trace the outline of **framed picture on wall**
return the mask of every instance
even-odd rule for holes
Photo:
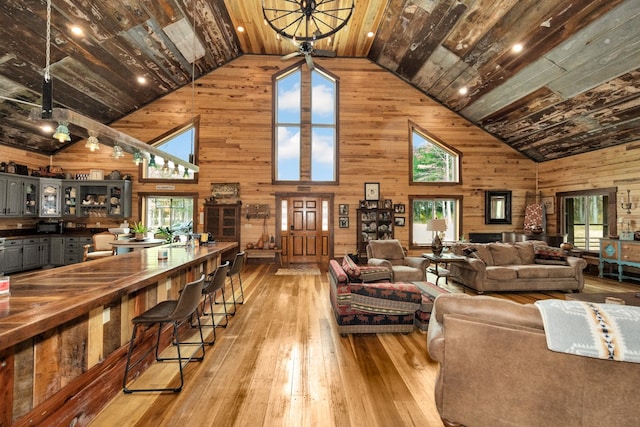
[[[340,204],[339,207],[339,215],[344,216],[348,215],[349,213],[349,205],[347,204]]]
[[[394,222],[395,226],[402,227],[406,226],[405,225],[405,217],[394,217]]]
[[[384,208],[387,209],[391,209],[393,206],[392,200],[390,199],[385,199],[383,205]]]
[[[364,183],[365,200],[370,201],[378,201],[380,198],[380,184],[378,183]]]
[[[349,228],[349,218],[347,217],[339,217],[339,228]]]
[[[394,207],[394,212],[397,213],[405,213],[405,205],[403,204],[395,204]]]

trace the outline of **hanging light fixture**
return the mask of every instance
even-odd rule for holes
[[[155,161],[155,155],[151,153],[150,155],[150,159],[148,165],[148,167],[153,168],[157,168],[157,165]]]
[[[44,72],[42,106],[41,119],[51,119],[52,117],[53,106],[52,95],[52,82],[50,74],[50,54],[51,32],[51,0],[47,0],[47,11],[46,9],[47,16],[46,39],[46,50],[45,54],[46,60]]]
[[[179,166],[178,164],[174,164],[174,168],[172,174],[173,177],[179,177],[180,175]]]
[[[167,177],[171,174],[171,170],[168,164],[168,161],[165,160],[162,166],[161,171],[162,176]]]
[[[335,5],[338,2],[306,0],[281,0],[276,6],[268,7],[263,0],[262,7],[264,20],[277,34],[289,39],[301,42],[311,42],[331,36],[344,27],[350,19],[356,2],[351,0],[351,6],[347,1],[345,6]]]
[[[184,169],[183,177],[184,179],[188,179],[190,178],[189,169],[187,168]]]
[[[143,162],[144,158],[144,157],[140,151],[136,149],[135,149],[133,153],[133,162],[135,165],[139,165]]]
[[[67,122],[60,122],[57,127],[55,132],[52,137],[56,139],[60,142],[67,142],[71,140]]]
[[[198,173],[199,169],[197,165],[191,163],[193,156],[193,148],[188,161],[165,152],[100,122],[65,108],[53,108],[52,89],[52,80],[50,71],[51,55],[51,24],[52,0],[46,0],[46,15],[47,19],[46,38],[46,63],[43,72],[43,82],[42,105],[30,104],[37,108],[32,108],[29,118],[33,120],[51,120],[59,123],[53,137],[62,143],[71,141],[71,137],[68,124],[88,130],[92,129],[103,137],[103,144],[111,145],[111,141],[117,141],[118,148],[114,148],[113,157],[118,158],[123,156],[125,151],[132,153],[134,149],[151,156],[149,167],[156,167],[153,157],[157,155]],[[90,150],[95,141],[90,137],[91,142],[87,141],[87,146]],[[97,142],[94,149],[98,149]],[[134,158],[134,162],[141,161]],[[15,102],[24,102],[19,99]]]
[[[100,149],[99,141],[95,132],[91,131],[89,131],[89,137],[86,142],[85,147],[89,149],[92,153],[93,152]]]
[[[124,156],[124,152],[122,148],[117,144],[113,146],[112,156],[113,158],[118,159]]]

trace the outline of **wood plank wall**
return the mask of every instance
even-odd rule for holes
[[[539,186],[543,196],[554,196],[558,192],[589,190],[600,188],[617,187],[616,197],[617,219],[624,218],[625,222],[629,220],[631,231],[640,230],[640,142],[627,144],[539,164],[538,168]],[[630,192],[633,207],[630,213],[620,207],[621,202],[627,200],[627,188]],[[551,231],[555,232],[557,220],[556,211],[546,217]]]
[[[334,222],[334,256],[356,251],[356,207],[363,194],[363,182],[380,182],[382,196],[396,203],[408,203],[408,195],[463,195],[464,233],[483,231],[522,230],[526,194],[536,190],[536,164],[367,59],[317,58],[314,62],[340,78],[340,186],[312,186],[312,192],[335,193]],[[200,141],[200,181],[196,187],[202,203],[210,195],[210,182],[239,182],[242,204],[269,204],[275,210],[275,192],[297,192],[297,186],[271,185],[271,149],[272,75],[294,63],[281,61],[279,57],[245,55],[197,80],[194,100],[190,86],[170,94],[130,115],[113,126],[143,141],[149,141],[198,114],[201,118]],[[463,153],[462,186],[408,185],[408,124],[410,120]],[[113,169],[139,176],[129,154],[118,161],[111,160],[109,147],[103,147],[99,153],[90,153],[81,142],[54,157],[53,163],[74,174],[98,167],[107,174]],[[511,226],[484,225],[484,190],[508,189],[513,191],[513,222]],[[544,191],[555,191],[550,183],[570,173],[572,160],[560,160],[539,170],[544,177]],[[241,246],[258,240],[262,233],[262,220],[243,218]],[[349,204],[350,229],[338,228],[337,204]],[[134,180],[134,221],[138,218],[136,193],[156,190],[153,184],[142,185]],[[396,236],[408,247],[409,227],[396,227]],[[14,228],[16,220],[0,220],[0,228]],[[271,235],[275,232],[275,215],[266,223]],[[194,186],[176,185],[176,191],[194,191]]]

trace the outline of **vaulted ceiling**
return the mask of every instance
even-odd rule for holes
[[[355,9],[349,23],[332,37],[317,40],[314,49],[335,51],[338,57],[366,57],[535,161],[545,161],[640,140],[640,2],[632,0],[355,0]],[[244,54],[286,55],[297,50],[290,40],[276,38],[274,30],[264,23],[261,0],[52,0],[50,72],[53,80],[54,106],[71,109],[107,125]],[[31,109],[42,104],[43,72],[46,63],[47,17],[45,0],[1,0],[0,11],[0,144],[52,155],[66,146],[41,131],[42,122],[29,119]],[[87,136],[86,130],[72,127],[72,143]],[[340,7],[349,6],[352,0],[324,0]],[[264,0],[269,8],[286,0]],[[76,36],[71,30],[74,24],[84,32]],[[512,49],[517,43],[523,48],[519,53]],[[137,83],[137,77],[145,77],[146,84]]]

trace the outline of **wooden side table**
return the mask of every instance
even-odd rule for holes
[[[451,274],[449,269],[447,268],[449,263],[462,262],[466,262],[466,258],[464,256],[460,256],[451,254],[443,254],[439,256],[431,253],[425,253],[421,256],[428,259],[434,264],[434,267],[429,267],[427,271],[437,276],[435,285],[438,285],[439,278],[444,277],[445,279],[445,283],[448,283],[448,278]],[[444,268],[438,266],[441,264],[444,264]]]

